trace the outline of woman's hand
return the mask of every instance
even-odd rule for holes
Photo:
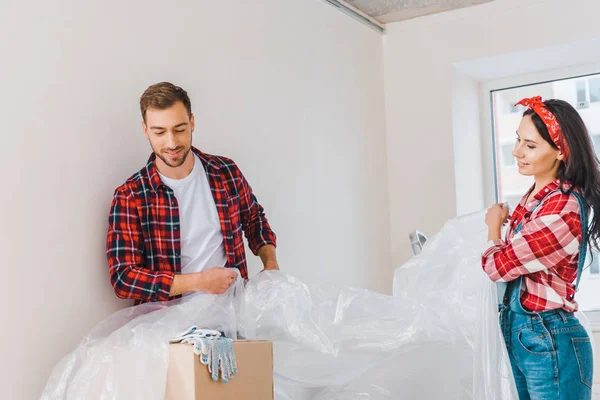
[[[488,241],[501,239],[501,229],[502,225],[506,223],[508,219],[509,215],[509,211],[508,207],[501,204],[496,204],[489,208],[486,214],[485,221],[488,227]]]
[[[487,211],[485,219],[486,225],[490,228],[499,228],[508,221],[509,211],[508,207],[507,207],[502,204],[495,204],[490,207]]]

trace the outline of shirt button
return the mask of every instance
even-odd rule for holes
[[[175,227],[172,229],[177,230],[180,228],[178,226],[173,226]]]
[[[545,189],[546,194],[549,190],[550,189]]]

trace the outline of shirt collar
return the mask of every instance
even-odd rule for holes
[[[146,169],[146,173],[149,179],[151,187],[155,191],[163,190],[168,188],[161,179],[157,170],[155,161],[156,157],[155,153],[152,153],[149,158],[145,168]],[[192,146],[191,151],[198,156],[207,172],[216,168],[214,161],[204,153]]]
[[[536,206],[550,193],[559,189],[560,187],[560,179],[556,179],[549,183],[535,194],[533,198],[529,200],[528,204],[522,204],[527,210],[531,210],[535,206]],[[567,182],[563,182],[562,187],[563,192],[571,188],[571,184]],[[522,199],[523,203],[528,196],[526,195],[526,196]],[[533,190],[534,186],[529,190]]]

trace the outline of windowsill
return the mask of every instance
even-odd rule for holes
[[[587,318],[590,324],[591,328],[593,332],[600,332],[600,310],[595,310],[593,311],[585,311],[583,312]]]

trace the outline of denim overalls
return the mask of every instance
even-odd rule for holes
[[[520,299],[522,276],[504,286],[498,286],[499,294],[505,289],[502,302],[499,306],[500,324],[509,356],[516,385],[520,400],[530,399],[535,400],[591,400],[591,393],[593,370],[593,359],[590,339],[585,329],[572,312],[567,312],[562,309],[553,310],[536,313],[527,311],[522,307]],[[582,232],[582,240],[579,248],[578,271],[574,288],[577,289],[584,265],[588,239],[587,235],[588,217],[587,208],[580,195],[573,193],[577,198],[580,208]],[[522,221],[513,232],[518,233],[522,227]]]

